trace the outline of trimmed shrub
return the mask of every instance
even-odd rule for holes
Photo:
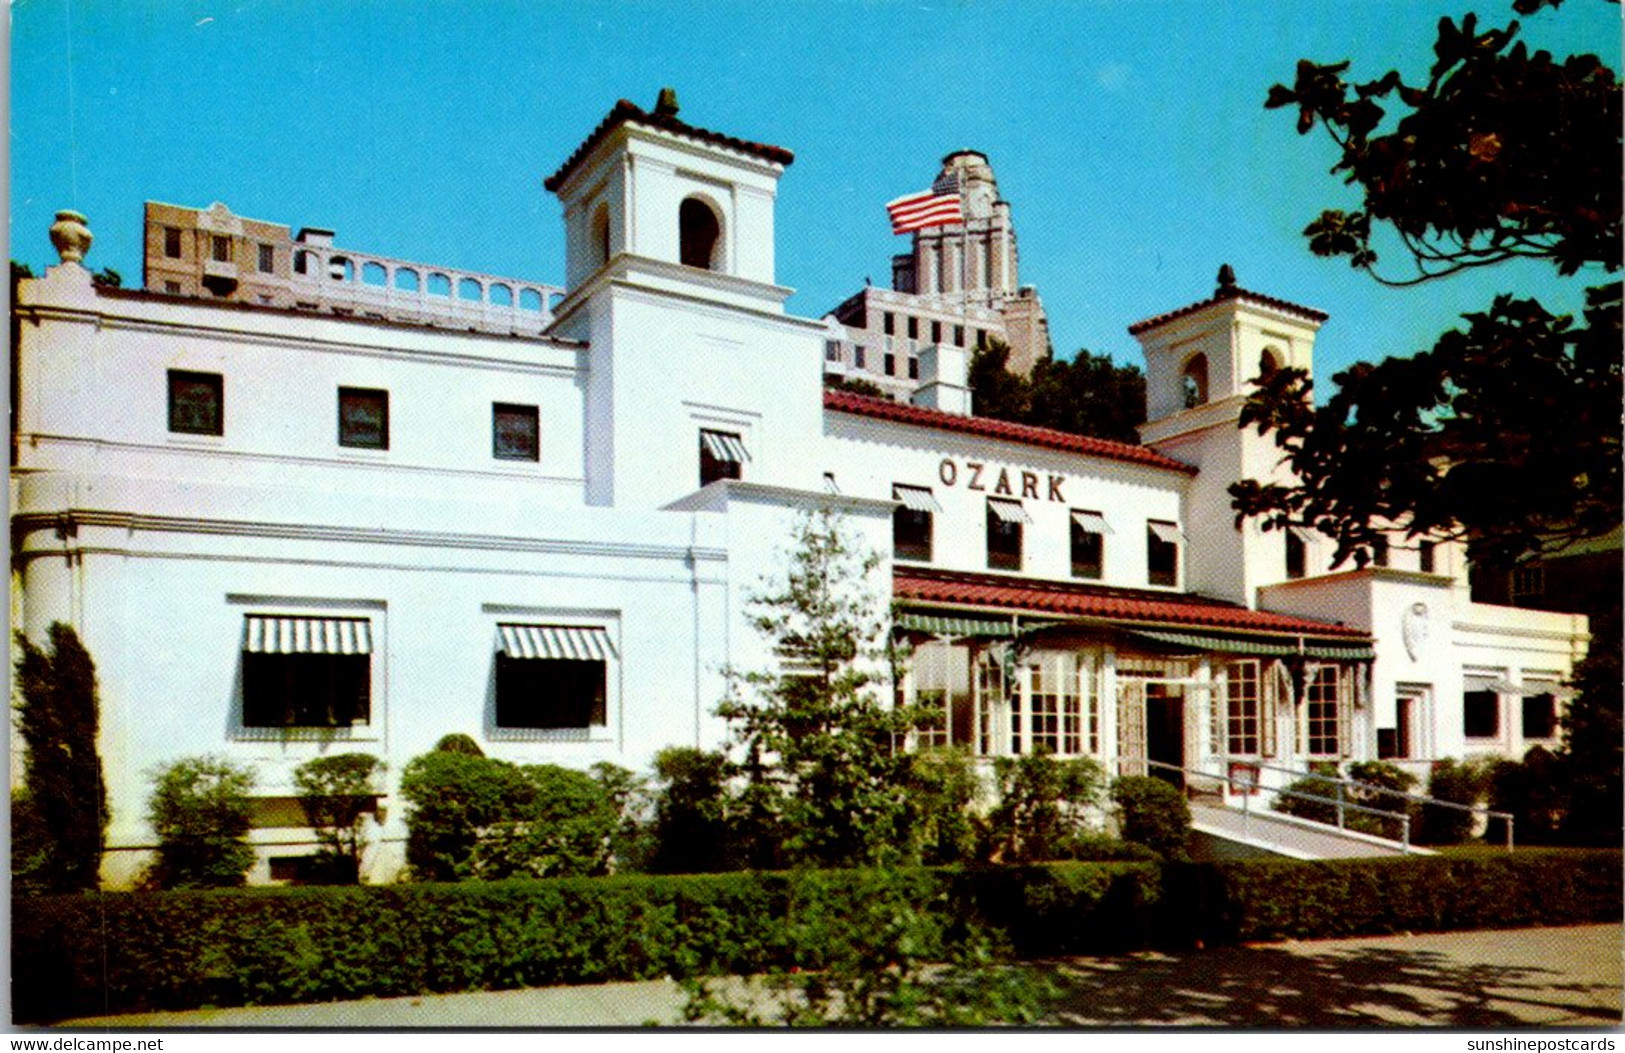
[[[161,889],[219,888],[241,886],[256,856],[246,839],[252,824],[250,794],[254,781],[253,773],[220,757],[183,758],[156,774],[154,790],[149,801],[149,820],[158,838],[157,856],[145,875],[145,883]]]
[[[702,873],[736,869],[740,861],[731,842],[730,817],[732,798],[728,788],[728,760],[722,753],[702,751],[691,747],[670,747],[657,753],[653,768],[662,785],[655,804],[654,847],[649,869],[661,873]]]
[[[1005,862],[1025,862],[1068,858],[1070,841],[1087,834],[1086,819],[1089,810],[1098,807],[1106,783],[1103,768],[1091,759],[1058,760],[1045,751],[1013,758],[1000,756],[993,761],[999,801],[988,817],[988,858]]]
[[[13,1013],[18,1022],[42,1022],[74,1016],[218,1005],[282,1003],[711,974],[822,968],[843,951],[842,936],[882,878],[857,870],[402,885],[42,896],[13,902]],[[1531,851],[1503,854],[1303,862],[1151,863],[1065,863],[966,870],[921,868],[882,877],[911,902],[942,916],[908,921],[930,952],[949,951],[978,926],[1022,957],[1249,940],[1618,921],[1622,913],[1620,851]]]
[[[1183,792],[1164,780],[1148,776],[1122,776],[1112,784],[1112,798],[1118,807],[1120,831],[1124,840],[1145,845],[1168,860],[1187,858],[1191,816]]]
[[[912,858],[926,865],[940,865],[967,862],[976,858],[981,832],[973,809],[983,787],[970,752],[962,748],[941,747],[922,750],[912,755],[909,773],[909,793],[907,799],[910,812],[907,823],[913,838]]]
[[[1487,771],[1483,764],[1445,759],[1433,763],[1427,794],[1440,800],[1465,805],[1477,805],[1484,799],[1487,789]],[[1454,844],[1464,842],[1472,835],[1474,816],[1469,811],[1425,805],[1421,809],[1419,828],[1415,839],[1418,844]]]
[[[361,753],[348,753],[315,758],[295,768],[294,778],[302,808],[310,825],[316,834],[320,848],[316,856],[306,862],[305,879],[316,884],[353,884],[359,881],[360,866],[366,843],[363,828],[364,817],[376,808],[375,795],[378,791],[374,779],[382,764],[375,756]]]
[[[1504,760],[1494,763],[1488,773],[1490,807],[1513,815],[1515,842],[1519,844],[1561,844],[1569,797],[1567,773],[1558,757],[1544,747],[1536,746],[1527,752],[1522,762]],[[1492,818],[1484,837],[1493,843],[1503,843],[1505,839],[1505,819]]]
[[[444,752],[476,757],[485,757],[484,752],[472,737],[463,733],[452,733],[444,736],[438,741],[433,748],[435,752]]]

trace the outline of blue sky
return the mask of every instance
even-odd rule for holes
[[[1292,115],[1261,107],[1270,84],[1291,78],[1296,59],[1354,60],[1353,76],[1374,78],[1392,67],[1422,81],[1439,15],[1477,10],[1484,22],[1510,19],[1510,0],[1364,0],[1232,2],[1188,0],[698,3],[305,2],[301,0],[15,0],[11,13],[11,256],[39,267],[54,258],[45,234],[55,208],[86,212],[97,240],[88,261],[139,282],[141,205],[148,198],[201,207],[219,199],[244,216],[335,229],[343,247],[546,281],[562,281],[564,247],[557,203],[540,185],[621,96],[650,107],[661,85],[675,85],[690,123],[794,150],[777,202],[778,281],[798,290],[790,310],[818,317],[864,283],[889,283],[889,259],[908,239],[890,235],[882,203],[928,184],[945,152],[969,146],[989,154],[1019,233],[1023,282],[1039,288],[1062,357],[1082,347],[1138,363],[1129,323],[1210,295],[1218,265],[1231,262],[1243,286],[1330,311],[1317,351],[1321,378],[1352,361],[1414,351],[1500,290],[1535,294],[1568,311],[1597,273],[1562,282],[1541,264],[1503,266],[1404,291],[1386,290],[1339,262],[1312,258],[1299,231],[1321,209],[1355,201],[1329,170],[1335,149],[1322,135],[1297,136]],[[1597,0],[1571,0],[1562,10],[1525,20],[1525,38],[1558,52],[1595,51],[1619,69],[1619,8]]]

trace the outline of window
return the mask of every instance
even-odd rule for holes
[[[1419,546],[1419,569],[1425,573],[1433,573],[1435,569],[1435,543],[1431,541],[1422,541]]]
[[[1388,567],[1390,559],[1390,543],[1386,534],[1378,534],[1372,542],[1372,562],[1375,567]]]
[[[1286,574],[1289,579],[1302,579],[1305,575],[1306,553],[1305,540],[1298,528],[1288,527],[1285,536],[1285,566]]]
[[[495,403],[493,407],[493,458],[502,460],[539,461],[539,412],[537,406]]]
[[[1151,585],[1176,586],[1178,576],[1179,548],[1182,537],[1176,524],[1149,520],[1147,524],[1147,560],[1148,580]]]
[[[940,345],[942,337],[942,322],[934,320],[931,323],[931,343]]]
[[[825,361],[831,363],[838,363],[842,361],[842,346],[840,341],[834,340],[827,340],[825,343]]]
[[[258,249],[258,270],[263,273],[273,273],[275,268],[275,253],[274,246],[267,244],[259,244]]]
[[[1261,756],[1263,735],[1260,666],[1255,660],[1230,664],[1225,670],[1226,728],[1225,742],[1228,755],[1248,758]]]
[[[907,366],[908,376],[911,379],[918,379],[920,374],[919,361],[917,358],[909,357]]]
[[[1306,687],[1305,714],[1306,750],[1310,757],[1340,757],[1340,712],[1339,695],[1340,679],[1338,666],[1323,666],[1316,670]]]
[[[222,235],[212,235],[212,259],[217,262],[230,262],[232,258],[230,238]]]
[[[1543,564],[1537,562],[1514,568],[1510,576],[1510,602],[1515,606],[1542,600],[1545,594],[1545,577]]]
[[[1500,697],[1497,689],[1499,685],[1495,679],[1482,676],[1468,676],[1464,681],[1463,704],[1463,733],[1465,737],[1479,739],[1494,739],[1500,736]]]
[[[220,374],[171,370],[168,373],[168,430],[172,432],[218,436],[223,434],[223,379]]]
[[[607,725],[607,664],[616,654],[605,629],[593,627],[534,625],[499,625],[496,669],[495,725],[504,729],[587,729]]]
[[[883,357],[884,373],[889,376],[894,376],[896,372],[896,359],[894,354],[887,352]]]
[[[919,327],[918,322],[918,318],[910,315],[907,319],[907,337],[912,340],[918,339]]]
[[[1208,402],[1208,366],[1206,356],[1198,353],[1190,359],[1184,368],[1182,379],[1183,408],[1189,409]]]
[[[1556,696],[1548,689],[1523,695],[1521,699],[1521,730],[1523,739],[1551,739],[1556,735],[1557,727]],[[1526,688],[1538,686],[1534,684],[1525,684]]]
[[[173,227],[164,227],[164,255],[168,258],[180,258],[182,254],[181,243],[181,231]]]
[[[866,348],[862,345],[854,345],[854,366],[859,369],[866,369]]]
[[[975,332],[975,345],[977,349],[985,350],[987,346],[987,334],[985,330],[977,329]]]
[[[181,291],[180,283],[173,281],[164,281],[164,290],[166,294],[175,295],[179,295]]]
[[[383,390],[340,387],[338,392],[339,410],[339,445],[345,447],[380,449],[389,449],[388,392]]]
[[[894,555],[896,559],[929,562],[932,558],[934,515],[941,510],[930,489],[896,484],[893,488],[893,498],[901,503],[894,513]]]
[[[709,205],[696,198],[687,198],[679,206],[680,262],[689,266],[711,270],[719,269],[720,222],[717,215]]]
[[[953,340],[954,346],[963,348],[965,345],[965,330],[963,325],[956,325],[954,328],[954,338]]]
[[[1032,522],[1020,502],[990,498],[987,502],[986,523],[987,564],[990,569],[1021,570],[1022,564],[1023,525]]]
[[[701,430],[700,435],[700,483],[702,487],[718,480],[742,478],[742,465],[749,457],[739,434],[708,430]]]
[[[1071,513],[1070,538],[1072,575],[1079,578],[1100,579],[1103,573],[1103,547],[1104,535],[1112,531],[1100,513],[1073,509]]]
[[[368,724],[370,717],[371,628],[369,619],[247,614],[242,659],[243,726],[252,728],[345,727]]]

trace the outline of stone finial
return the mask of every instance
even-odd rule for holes
[[[679,111],[679,105],[676,90],[669,86],[661,87],[654,109],[654,114],[660,116],[675,117]]]
[[[1218,286],[1215,295],[1221,296],[1233,293],[1238,289],[1235,272],[1230,264],[1226,263],[1221,265],[1217,276]]]
[[[86,216],[70,209],[56,212],[56,222],[50,227],[49,236],[63,263],[81,263],[88,252],[93,241],[92,233],[86,224]]]

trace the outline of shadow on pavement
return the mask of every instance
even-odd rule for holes
[[[1620,1024],[1620,990],[1604,983],[1576,983],[1564,972],[1536,967],[1461,963],[1435,951],[1380,948],[1351,948],[1310,956],[1282,948],[1251,946],[1172,954],[1138,954],[1122,959],[1072,960],[1054,963],[1054,977],[1065,991],[1048,1021],[1065,1026],[1101,1025],[1343,1028],[1397,1026],[1500,1027],[1536,1024],[1583,1027]]]

